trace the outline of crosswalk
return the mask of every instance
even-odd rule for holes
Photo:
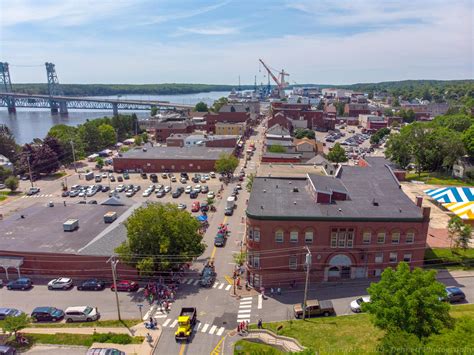
[[[198,320],[195,325],[193,329],[194,332],[199,333],[206,333],[211,335],[222,336],[225,330],[225,327],[221,327],[210,323],[202,323]],[[176,327],[178,323],[178,319],[174,319],[168,318],[163,322],[162,326],[163,328],[172,329]]]
[[[252,307],[253,297],[245,297],[240,299],[239,308],[237,316],[237,323],[241,323],[242,321],[249,322],[250,322]]]
[[[231,285],[226,282],[223,282],[217,281],[213,284],[212,288],[220,290],[228,291],[231,289],[232,285]],[[190,278],[186,278],[181,281],[182,286],[183,284],[197,286],[199,285],[199,279]]]
[[[25,195],[21,197],[22,199],[27,198],[36,198],[49,197],[53,197],[53,194],[37,194],[35,195],[30,195],[32,196]]]

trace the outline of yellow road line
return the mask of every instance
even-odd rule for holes
[[[224,275],[225,280],[230,284],[233,285],[233,281],[232,277],[228,276],[229,275]]]
[[[180,347],[180,350],[179,355],[183,355],[186,348],[186,344],[184,343],[182,343]]]
[[[221,353],[220,348],[221,345],[223,341],[227,335],[226,333],[226,335],[222,337],[216,346],[211,352],[210,354],[213,355],[219,355]]]
[[[217,249],[216,246],[214,246],[213,251],[212,251],[210,259],[212,259],[210,260],[214,259],[215,255]],[[226,224],[228,216],[225,216],[223,220],[222,224]]]

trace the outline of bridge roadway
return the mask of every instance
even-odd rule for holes
[[[153,107],[170,110],[179,109],[192,109],[193,105],[171,103],[166,101],[152,100],[139,100],[119,99],[84,97],[64,96],[36,95],[20,93],[4,92],[0,92],[0,107],[8,107],[10,111],[12,101],[14,101],[14,107],[50,108],[54,112],[67,113],[67,109],[86,109],[103,110],[112,109],[114,114],[118,114],[118,110],[149,110]]]

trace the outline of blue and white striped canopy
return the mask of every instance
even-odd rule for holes
[[[427,195],[439,202],[442,203],[463,202],[467,202],[474,201],[474,188],[462,187],[443,187],[445,188],[429,189],[424,191]]]

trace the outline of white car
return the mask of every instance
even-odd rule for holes
[[[76,306],[74,307],[68,307],[65,311],[65,315],[64,317],[67,323],[76,322],[90,322],[98,320],[100,318],[100,314],[96,307],[86,306]]]
[[[215,198],[215,193],[213,191],[209,191],[207,195],[208,198],[213,199]]]
[[[169,193],[171,191],[171,187],[169,186],[165,186],[164,189],[165,193]]]
[[[215,172],[210,172],[210,176],[211,178],[215,178],[216,176]]]
[[[203,176],[205,180],[210,180],[210,178],[209,174],[204,174]]]
[[[171,179],[172,182],[177,182],[177,180],[175,176],[172,176]]]
[[[192,190],[192,186],[190,186],[188,185],[185,189],[185,193],[188,194],[190,194]]]
[[[181,210],[185,210],[187,207],[185,204],[181,203],[178,204],[178,209]]]
[[[195,185],[194,190],[194,191],[201,192],[202,186],[198,184],[199,185]]]
[[[363,297],[359,297],[350,303],[350,307],[351,309],[354,313],[358,313],[362,312],[362,311],[361,307],[363,303],[369,303],[370,301],[370,296],[361,296]]]
[[[56,289],[60,289],[65,290],[70,288],[73,286],[72,279],[70,278],[63,278],[65,277],[61,278],[54,279],[49,282],[48,283],[48,289],[51,290]]]
[[[183,177],[181,177],[180,180],[181,183],[184,184],[187,182],[187,179]]]
[[[150,189],[148,189],[146,190],[142,193],[143,198],[144,197],[149,197],[151,195],[152,191]]]
[[[107,178],[108,174],[107,176],[107,173],[103,173],[101,177],[104,179]]]

